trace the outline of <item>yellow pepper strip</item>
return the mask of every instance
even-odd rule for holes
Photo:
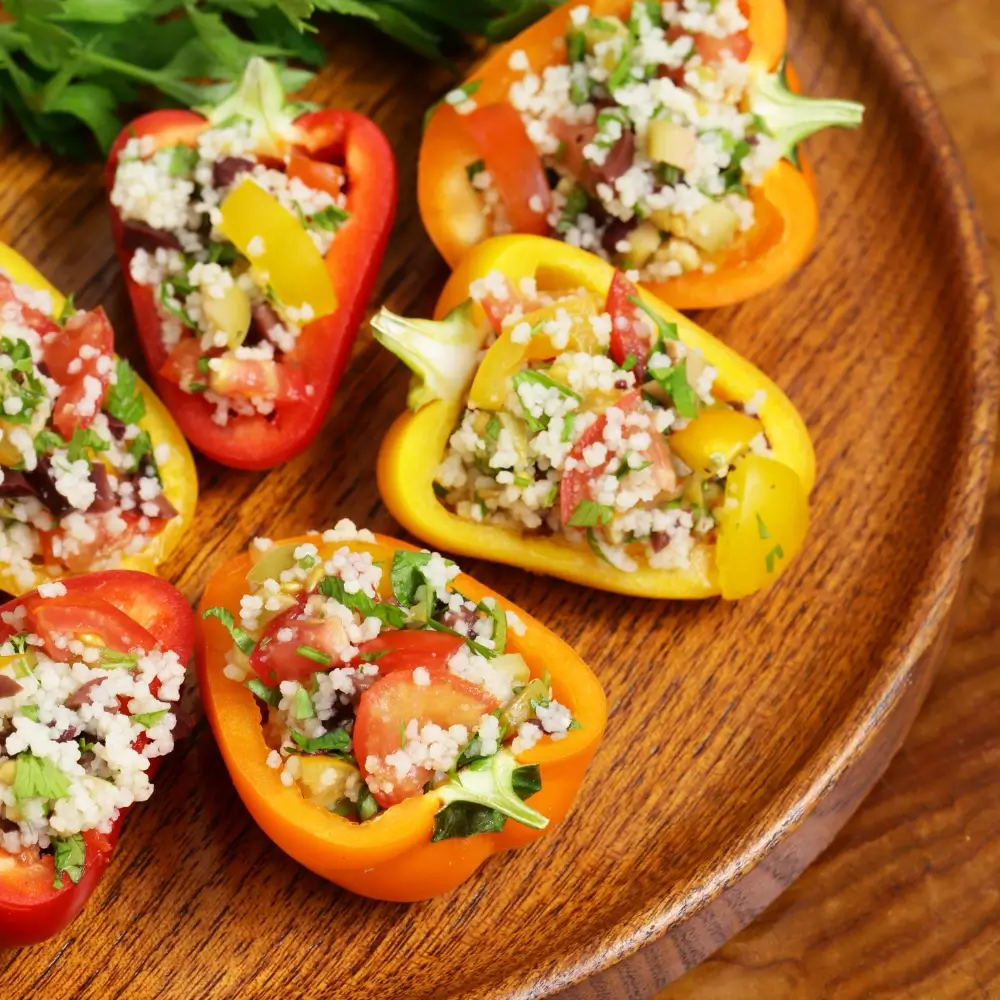
[[[767,478],[761,470],[770,470],[776,488],[761,512],[762,529],[753,509],[737,510],[719,526],[720,545],[696,545],[688,569],[658,570],[642,565],[632,573],[611,566],[587,548],[558,537],[529,536],[498,526],[469,521],[454,514],[437,497],[432,486],[450,436],[464,408],[466,399],[436,400],[397,419],[383,441],[378,460],[378,481],[382,498],[392,515],[409,531],[433,547],[501,562],[601,589],[650,598],[691,599],[719,595],[735,599],[771,583],[784,570],[802,545],[808,520],[808,495],[815,481],[815,455],[806,427],[793,405],[773,382],[730,348],[641,288],[641,300],[652,310],[676,326],[682,343],[702,351],[707,364],[717,368],[716,392],[721,399],[747,403],[762,389],[766,396],[758,415],[775,457],[771,461],[749,453],[737,459],[727,492],[735,504],[759,502],[760,494],[754,484]],[[532,236],[500,236],[477,246],[464,259],[448,282],[436,306],[436,317],[443,317],[468,297],[471,282],[497,270],[517,286],[522,279],[534,278],[542,291],[586,289],[603,301],[615,273],[611,265],[595,256],[553,240]],[[709,446],[730,455],[741,451],[706,433],[705,440],[716,441]],[[757,561],[750,585],[738,572],[743,561]],[[737,440],[750,426],[738,421]],[[749,545],[741,544],[751,530],[758,532]]]
[[[164,494],[178,513],[171,519],[143,550],[135,554],[121,557],[119,568],[134,570],[155,574],[159,565],[164,562],[177,546],[193,520],[198,494],[198,480],[193,458],[185,438],[163,404],[144,381],[136,378],[145,403],[145,415],[138,425],[148,432],[154,446],[165,442],[170,448],[170,457],[159,465]],[[54,317],[60,314],[66,301],[64,296],[32,265],[8,245],[0,243],[0,266],[14,282],[50,292]],[[18,597],[53,578],[39,571],[29,586],[21,587],[4,566],[0,563],[0,589]]]
[[[507,380],[519,370],[527,360],[541,360],[554,357],[561,352],[556,350],[544,330],[544,324],[553,319],[560,310],[567,312],[572,325],[566,350],[588,351],[598,341],[589,320],[598,314],[593,298],[581,296],[555,306],[542,308],[525,315],[519,323],[504,330],[490,348],[479,367],[469,393],[469,404],[481,409],[496,410],[502,409],[508,391]],[[522,322],[535,331],[525,343],[515,343],[512,339],[513,332]]]
[[[330,314],[337,308],[337,299],[325,261],[301,222],[275,198],[248,176],[223,201],[221,230],[251,262],[255,271],[267,275],[267,280],[277,296],[285,305],[300,309],[307,304],[312,310],[314,319]]]

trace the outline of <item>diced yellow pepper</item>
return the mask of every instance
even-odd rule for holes
[[[299,220],[251,178],[246,177],[225,200],[221,207],[223,233],[250,261],[257,273],[266,272],[267,280],[282,303],[299,309],[308,304],[312,309],[314,318],[325,316],[337,309],[337,299],[325,261]]]
[[[750,441],[764,432],[763,424],[755,418],[733,410],[723,409],[710,409],[704,411],[684,428],[670,435],[670,449],[691,469],[706,475],[715,474],[731,465],[735,459],[749,449]]]
[[[497,410],[502,409],[508,390],[508,379],[519,371],[527,361],[551,359],[564,350],[594,351],[598,339],[590,320],[602,311],[593,296],[583,295],[527,314],[520,320],[507,326],[487,352],[477,371],[469,395],[470,405],[480,409]],[[511,339],[512,331],[524,323],[533,328],[555,319],[559,311],[567,312],[571,324],[567,346],[557,351],[549,336],[540,330],[530,336],[526,343],[516,343]]]

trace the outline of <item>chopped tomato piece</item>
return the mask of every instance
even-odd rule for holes
[[[523,305],[521,296],[508,277],[503,276],[503,291],[498,290],[490,290],[478,301],[494,331],[498,336],[502,333],[504,320],[517,308]]]
[[[73,656],[61,640],[86,636],[88,642],[97,642],[103,646],[125,654],[139,648],[148,652],[158,644],[153,635],[109,601],[86,594],[71,593],[58,597],[44,598],[36,593],[27,597],[23,602],[29,617],[29,630],[43,639],[46,653],[53,659],[67,663]]]
[[[401,748],[405,741],[403,734],[411,720],[416,720],[420,728],[431,722],[444,729],[457,725],[464,726],[470,739],[478,726],[481,716],[498,708],[498,701],[483,688],[452,674],[442,666],[428,667],[429,684],[417,684],[412,670],[397,670],[379,679],[360,698],[353,734],[355,756],[365,777],[374,774],[379,785],[372,793],[381,806],[387,807],[421,794],[434,772],[431,768],[412,766],[401,778],[394,766],[384,764],[385,758]],[[378,759],[379,765],[373,773],[367,766],[370,756]]]
[[[161,367],[159,372],[164,378],[189,392],[192,384],[206,384],[208,375],[198,367],[198,363],[205,355],[197,337],[186,337],[176,344]]]
[[[635,374],[637,386],[642,384],[651,350],[649,321],[644,312],[630,300],[638,298],[638,290],[620,271],[616,271],[608,293],[606,312],[611,316],[612,325],[609,354],[617,364],[624,365],[630,354],[636,360],[631,369]]]
[[[43,342],[44,358],[50,376],[63,387],[56,402],[53,421],[60,434],[68,440],[75,429],[87,427],[101,408],[113,368],[113,332],[109,319],[101,307],[86,313],[80,312],[71,317],[63,328],[47,334]]]
[[[752,49],[752,43],[748,31],[744,30],[721,38],[705,34],[688,32],[678,25],[674,25],[666,31],[667,42],[673,42],[684,35],[690,35],[694,42],[695,50],[705,64],[710,65],[718,63],[725,52],[729,52],[737,61],[745,62]],[[679,86],[682,82],[684,70],[681,68],[668,74]],[[680,75],[675,78],[674,73]]]
[[[304,616],[304,603],[300,603],[272,619],[265,629],[250,659],[250,666],[265,684],[272,686],[285,680],[303,680],[315,671],[327,669],[332,665],[339,664],[339,653],[348,643],[345,626],[338,618],[317,619]],[[316,660],[299,652],[304,646],[320,655]],[[329,657],[329,661],[323,661],[322,657]]]
[[[345,173],[343,168],[331,163],[321,162],[293,152],[290,157],[287,168],[287,174],[290,179],[297,179],[310,188],[328,193],[335,198],[339,198],[343,190],[345,182]]]
[[[20,307],[24,324],[42,336],[52,333],[58,332],[59,328],[57,323],[48,315],[23,303],[16,293],[14,287],[14,283],[6,275],[0,274],[0,306],[15,303]]]
[[[158,517],[146,518],[149,526],[141,530],[138,525],[143,515],[134,511],[126,511],[119,515],[127,526],[119,533],[112,536],[102,515],[83,515],[93,536],[88,542],[74,537],[68,551],[66,543],[69,537],[62,527],[47,531],[39,531],[40,545],[47,562],[64,566],[73,573],[87,573],[100,561],[114,552],[122,550],[131,539],[140,532],[148,537],[154,537],[163,529],[167,519]]]
[[[576,441],[568,457],[574,460],[575,464],[573,468],[565,472],[560,487],[560,514],[562,523],[566,525],[581,500],[590,498],[590,485],[597,476],[602,474],[602,470],[590,468],[583,458],[584,450],[595,443],[603,440],[604,431],[607,424],[607,417],[605,412],[586,429]],[[614,406],[627,413],[636,408],[641,398],[639,390],[634,390],[621,398]]]
[[[361,644],[358,648],[362,658],[368,655],[383,675],[398,670],[426,666],[442,665],[463,645],[463,638],[445,633],[428,630],[391,630]]]
[[[551,206],[551,192],[541,157],[528,135],[518,112],[507,101],[481,107],[461,117],[472,138],[503,202],[513,232],[546,235],[550,230],[547,215]]]
[[[241,359],[229,356],[217,359],[210,369],[208,378],[210,390],[226,396],[237,396],[282,402],[288,402],[305,398],[305,379],[302,371],[287,364],[268,359]]]

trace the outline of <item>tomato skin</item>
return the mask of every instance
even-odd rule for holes
[[[156,638],[121,610],[102,598],[84,594],[67,595],[59,597],[44,598],[34,593],[21,602],[28,612],[29,620],[28,628],[44,640],[47,655],[60,662],[68,662],[74,655],[66,649],[60,649],[52,642],[55,634],[74,636],[82,634],[93,634],[99,636],[107,647],[126,654],[138,648],[147,652],[156,646]]]
[[[250,666],[265,684],[272,686],[286,680],[304,681],[316,670],[330,669],[296,652],[299,647],[305,645],[331,656],[335,666],[339,661],[338,652],[347,642],[345,627],[338,619],[314,619],[303,616],[304,602],[300,602],[274,618],[267,626],[250,658]],[[281,642],[277,637],[279,632],[286,629],[292,632],[292,637]]]
[[[102,307],[87,313],[79,312],[72,316],[61,330],[47,334],[43,342],[44,357],[50,376],[63,387],[55,404],[53,422],[62,437],[69,439],[76,428],[87,428],[101,408],[113,368],[114,335],[109,319]],[[76,407],[86,398],[86,381],[95,378],[100,384],[100,395],[91,402],[92,412],[81,414]],[[94,353],[92,357],[83,358],[78,355],[83,347],[91,348]],[[74,366],[73,362],[79,362],[79,367]]]
[[[444,664],[464,643],[463,638],[445,633],[427,630],[392,630],[382,633],[374,639],[363,643],[358,647],[360,654],[371,653],[384,653],[373,660],[382,675],[398,670],[411,669],[420,666],[430,667]]]
[[[207,377],[198,367],[198,362],[205,354],[197,337],[186,337],[177,342],[158,372],[162,377],[188,391],[191,383],[205,382]]]
[[[67,554],[61,547],[58,557],[54,552],[54,540],[66,538],[65,529],[57,528],[50,531],[38,531],[42,552],[49,563],[65,566],[71,573],[85,573],[100,558],[124,548],[130,539],[139,531],[138,524],[143,516],[135,511],[124,511],[120,516],[127,526],[120,534],[111,537],[101,515],[83,515],[96,536],[92,542],[82,543],[77,540],[75,553]],[[147,518],[149,526],[144,533],[149,537],[155,537],[168,522],[161,518]]]
[[[210,388],[221,395],[259,398],[284,403],[305,399],[306,377],[302,370],[287,363],[268,359],[239,359],[228,356],[218,359],[218,365],[210,368],[208,379]]]
[[[413,669],[400,669],[379,678],[360,698],[353,734],[354,752],[363,776],[368,778],[367,759],[373,755],[381,760],[401,747],[401,731],[413,718],[422,726],[430,722],[446,729],[453,725],[465,725],[471,737],[482,716],[498,708],[498,701],[484,689],[451,673],[441,665],[426,668],[431,681],[426,685],[416,685]],[[391,767],[380,772],[380,777],[393,782],[392,791],[372,790],[376,801],[385,808],[421,794],[434,772],[424,767],[411,767],[409,773],[399,779]]]
[[[54,864],[50,856],[16,869],[0,864],[0,948],[19,947],[38,943],[59,933],[79,914],[99,882],[114,850],[127,813],[125,808],[107,835],[91,830],[83,833],[86,849],[83,875],[76,885],[64,876],[62,889],[53,888]],[[35,592],[3,605],[0,611],[9,611],[37,600],[43,603],[68,600],[88,606],[88,602],[129,616],[132,634],[144,634],[165,649],[171,649],[185,663],[191,657],[196,623],[187,600],[172,584],[144,573],[126,570],[113,570],[76,577],[63,581],[67,591],[65,598],[40,599]],[[0,642],[16,631],[0,619]],[[148,774],[152,777],[160,762],[160,757],[149,760]],[[7,857],[0,852],[0,862]]]
[[[510,103],[502,102],[481,107],[461,117],[466,129],[472,137],[502,199],[513,231],[547,236],[550,231],[547,215],[551,207],[551,193],[542,159],[529,137],[519,114]],[[530,205],[535,200],[539,211],[535,211]]]
[[[4,274],[0,274],[0,305],[5,305],[9,303],[17,303],[20,307],[24,324],[44,338],[49,334],[58,333],[59,327],[51,317],[42,312],[23,303],[16,293],[14,287],[14,282]]]
[[[746,62],[753,46],[748,31],[742,31],[722,38],[701,34],[694,35],[696,50],[706,64],[711,65],[720,62],[723,55],[726,51],[739,62]]]
[[[592,165],[584,156],[583,150],[593,139],[597,132],[596,124],[570,123],[561,118],[556,118],[550,124],[550,130],[554,136],[562,145],[561,162],[570,175],[580,183],[586,185],[594,180]]]
[[[637,361],[631,369],[635,375],[637,386],[643,383],[652,345],[648,333],[648,322],[642,310],[630,300],[638,298],[638,290],[620,271],[616,271],[609,290],[605,309],[612,319],[612,327],[609,354],[617,364],[623,365],[630,353]]]

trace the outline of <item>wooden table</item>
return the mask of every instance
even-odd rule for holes
[[[830,848],[766,913],[714,956],[663,993],[656,1000],[825,1000],[1000,997],[1000,719],[995,708],[1000,700],[1000,458],[994,464],[991,494],[969,589],[955,621],[955,635],[931,695],[899,755],[860,810]],[[1000,125],[995,114],[1000,97],[1000,7],[995,0],[880,0],[925,73],[962,152],[984,223],[995,273],[1000,279],[1000,186],[996,181],[996,160],[1000,153]]]

